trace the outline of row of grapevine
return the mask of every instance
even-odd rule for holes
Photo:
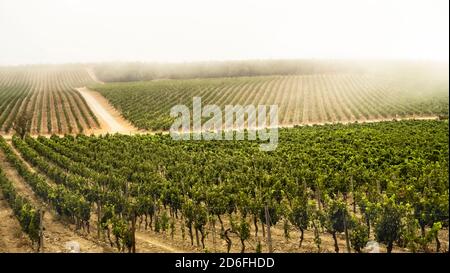
[[[41,218],[42,213],[40,209],[33,206],[29,200],[25,197],[19,194],[14,187],[13,183],[8,179],[6,175],[0,167],[0,190],[4,198],[8,203],[12,209],[21,226],[22,230],[28,235],[33,245],[37,244],[36,245],[37,251],[39,251],[41,246],[41,240],[42,224],[41,225],[42,216]]]
[[[73,199],[74,203],[66,203],[67,209],[76,213],[72,217],[78,228],[86,228],[89,233],[90,227],[91,210],[95,203],[97,210],[97,229],[99,234],[105,232],[112,246],[116,246],[120,252],[126,250],[131,251],[135,244],[130,238],[132,228],[127,225],[129,219],[131,222],[130,205],[125,194],[127,190],[126,182],[118,179],[113,180],[108,177],[97,175],[85,168],[84,169],[82,164],[73,164],[62,156],[54,153],[42,146],[40,146],[29,137],[24,141],[19,138],[13,137],[13,144],[27,161],[47,177],[63,188],[78,196],[78,199]],[[33,148],[38,150],[46,156],[39,155]],[[111,232],[115,237],[114,243],[110,236]],[[62,212],[57,209],[58,214]]]
[[[54,208],[58,214],[77,224],[77,227],[82,227],[83,224],[88,225],[90,217],[90,206],[86,202],[82,196],[75,192],[68,190],[64,185],[50,185],[45,177],[30,170],[14,152],[2,137],[0,137],[0,147],[5,154],[10,164],[15,167],[24,180],[34,191],[40,198]],[[21,147],[20,139],[15,138],[15,142],[18,147]]]
[[[28,132],[45,134],[46,133],[80,133],[86,130],[94,129],[99,127],[99,123],[96,117],[82,96],[74,88],[84,86],[94,82],[83,67],[73,66],[33,66],[29,67],[1,68],[0,75],[0,131],[10,134],[14,129],[14,125],[22,115],[27,119],[26,127]]]
[[[448,123],[444,121],[404,121],[360,125],[332,125],[281,130],[279,148],[271,153],[259,152],[257,142],[175,142],[165,135],[142,135],[138,136],[110,135],[101,137],[71,136],[20,140],[15,138],[14,143],[25,159],[57,183],[72,183],[77,186],[66,185],[69,189],[96,204],[99,230],[114,234],[119,250],[133,247],[135,229],[143,222],[156,232],[174,232],[188,233],[192,245],[195,241],[200,248],[215,248],[216,222],[220,224],[220,236],[228,246],[220,251],[231,250],[234,237],[239,240],[242,252],[251,247],[256,251],[267,250],[267,227],[282,229],[286,238],[292,237],[293,228],[299,231],[300,247],[294,251],[300,251],[304,232],[312,232],[317,250],[324,251],[321,238],[330,235],[335,243],[334,250],[339,251],[339,233],[344,233],[350,247],[359,252],[370,238],[386,244],[387,252],[396,246],[415,251],[431,251],[429,245],[435,243],[434,251],[441,249],[441,229],[448,229]],[[274,242],[278,248],[283,243]]]
[[[396,117],[430,115],[448,115],[448,79],[441,79],[431,83],[419,78],[411,80],[416,84],[365,74],[314,74],[309,75],[274,76],[183,80],[165,80],[150,82],[120,83],[113,83],[90,86],[103,95],[129,120],[138,128],[156,130],[167,130],[173,122],[169,115],[171,107],[178,104],[191,106],[193,96],[201,96],[203,104],[214,104],[223,107],[228,104],[255,105],[264,105],[277,104],[279,109],[279,118],[281,125],[358,121],[378,119],[391,119]]]

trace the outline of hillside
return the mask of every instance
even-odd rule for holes
[[[83,97],[73,88],[83,86],[94,83],[84,67],[74,65],[60,66],[47,66],[32,66],[10,67],[0,68],[0,132],[5,133],[12,133],[14,124],[20,116],[25,115],[27,122],[27,130],[33,134],[54,134],[77,133],[86,132],[99,126],[96,117],[86,103]]]
[[[186,105],[192,109],[192,98],[196,96],[201,97],[203,105],[214,104],[222,108],[226,105],[278,105],[279,124],[283,126],[345,122],[383,120],[404,117],[426,117],[448,114],[448,77],[438,77],[431,81],[428,77],[421,74],[399,75],[389,77],[381,74],[359,73],[340,73],[336,74],[325,74],[224,78],[180,80],[163,80],[142,82],[112,83],[101,85],[92,85],[91,88],[97,90],[111,102],[114,107],[121,111],[123,116],[140,129],[155,130],[168,130],[174,121],[170,116],[170,108],[178,104]]]

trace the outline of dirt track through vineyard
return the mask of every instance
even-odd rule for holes
[[[84,98],[89,106],[93,111],[99,120],[101,126],[101,130],[94,130],[98,133],[120,133],[127,134],[132,133],[137,131],[137,129],[130,125],[126,120],[121,117],[120,113],[111,106],[106,99],[102,97],[99,93],[90,90],[85,87],[81,88],[76,88]]]

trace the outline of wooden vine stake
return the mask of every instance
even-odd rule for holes
[[[347,219],[346,221],[347,216],[345,212],[344,213],[343,221],[345,234],[346,244],[347,252],[350,253],[351,253],[351,249],[350,246],[348,230],[347,225]]]
[[[269,253],[272,253],[273,251],[272,247],[271,232],[270,228],[271,226],[270,214],[269,213],[268,206],[266,203],[265,208],[265,215],[267,230],[267,242],[269,250]]]
[[[40,220],[39,225],[39,244],[38,249],[40,253],[44,252],[44,226],[43,228],[44,211],[42,210],[40,210],[39,213]]]

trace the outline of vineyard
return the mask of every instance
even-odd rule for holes
[[[26,129],[33,134],[50,134],[81,133],[100,127],[96,117],[86,103],[83,97],[73,88],[84,86],[94,82],[83,67],[73,66],[30,66],[28,67],[0,68],[0,132],[7,133],[13,133],[15,124],[22,116],[26,123]]]
[[[448,78],[437,75],[378,73],[333,71],[265,76],[188,79],[163,79],[151,81],[101,84],[92,70],[77,65],[0,68],[0,133],[8,137],[0,137],[0,211],[8,220],[0,229],[0,251],[5,241],[21,241],[15,248],[23,251],[60,252],[67,251],[64,242],[77,241],[84,252],[362,252],[370,241],[379,242],[382,252],[448,252],[449,199],[448,168]],[[168,135],[155,132],[135,134],[104,134],[111,132],[167,131],[173,123],[169,110],[179,103],[192,108],[192,97],[201,97],[203,105],[278,105],[279,124],[288,128],[280,129],[278,148],[270,152],[259,151],[260,141],[175,141]],[[24,236],[12,238],[10,232],[21,229]],[[404,118],[428,119],[437,117],[441,120],[400,120]],[[17,130],[24,121],[26,135]],[[381,121],[377,123],[357,123],[365,121]],[[136,127],[129,126],[121,115]]]
[[[366,73],[329,73],[324,74],[246,77],[184,80],[163,80],[144,82],[120,83],[110,83],[103,85],[92,85],[91,89],[97,90],[111,102],[114,107],[121,111],[122,115],[140,129],[155,130],[168,130],[173,122],[169,114],[171,107],[181,104],[191,107],[193,96],[202,97],[202,105],[213,104],[222,107],[226,105],[278,105],[279,125],[317,124],[377,120],[388,120],[404,117],[431,117],[439,115],[448,115],[448,76],[443,76],[431,81],[422,75],[398,76],[392,77]]]
[[[404,272],[407,266],[436,271],[450,253],[450,123],[449,15],[449,0],[377,1],[370,0],[226,1],[100,1],[48,0],[40,1],[0,0],[0,253],[1,268],[19,268],[85,271],[132,270],[133,266],[157,272],[284,272],[331,267],[331,271],[377,269]],[[360,268],[354,260],[368,259]]]
[[[96,238],[117,251],[130,252],[141,251],[142,241],[151,236],[162,238],[175,249],[215,252],[360,252],[369,240],[377,240],[387,252],[395,251],[434,252],[448,251],[449,198],[448,169],[448,121],[399,121],[363,124],[311,126],[280,130],[279,148],[272,152],[261,152],[257,141],[174,141],[167,135],[134,135],[79,136],[25,138],[13,137],[10,144],[0,137],[0,146],[7,159],[40,199],[78,231],[87,234],[97,233]],[[20,220],[24,214],[35,220],[38,209],[28,204],[0,172],[1,188]],[[37,222],[21,220],[22,229],[35,241]],[[274,77],[265,79],[267,84],[282,79]],[[287,81],[301,77],[285,77]],[[244,78],[240,84],[249,83]]]
[[[162,80],[142,82],[97,84],[93,72],[80,65],[65,66],[37,66],[0,68],[0,132],[13,135],[17,123],[24,119],[26,131],[33,135],[106,133],[104,118],[91,110],[91,105],[77,88],[88,86],[92,89],[100,92],[122,117],[129,121],[138,129],[159,131],[169,129],[174,120],[170,115],[170,109],[177,104],[192,106],[192,98],[196,96],[201,97],[203,105],[214,104],[223,107],[227,105],[278,105],[279,124],[283,126],[306,124],[345,123],[357,121],[369,121],[390,120],[396,118],[428,118],[448,115],[448,78],[438,75],[431,81],[428,74],[424,75],[411,73],[406,76],[389,76],[373,73],[335,73],[265,76],[179,80]],[[120,124],[129,124],[125,120]]]

